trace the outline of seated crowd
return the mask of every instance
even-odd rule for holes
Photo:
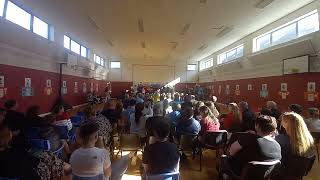
[[[320,125],[319,110],[315,108],[309,108],[307,118],[303,118],[303,108],[297,104],[290,105],[287,111],[282,113],[275,102],[269,100],[259,113],[251,111],[249,104],[245,102],[223,104],[217,103],[217,98],[213,97],[207,101],[196,100],[194,96],[175,93],[172,97],[171,93],[159,94],[138,93],[131,97],[127,96],[121,101],[110,100],[103,104],[104,108],[99,108],[98,104],[92,103],[84,109],[80,124],[75,124],[62,105],[55,106],[50,114],[43,117],[39,115],[40,106],[30,106],[25,113],[17,112],[18,104],[15,100],[7,100],[0,110],[0,177],[27,179],[53,180],[72,175],[74,179],[78,178],[113,179],[121,179],[127,169],[131,158],[136,158],[136,152],[134,151],[118,159],[112,157],[115,144],[113,136],[132,133],[137,135],[143,148],[141,171],[141,175],[144,179],[146,176],[174,172],[179,172],[179,163],[187,157],[179,147],[180,140],[183,135],[195,135],[198,139],[193,142],[193,153],[197,154],[205,142],[206,135],[213,132],[220,133],[228,132],[228,141],[224,150],[225,156],[219,161],[219,174],[224,178],[241,175],[247,164],[253,161],[266,162],[281,162],[279,170],[273,175],[274,179],[291,179],[290,166],[294,157],[314,158],[316,145],[311,134],[320,132]],[[42,139],[49,143],[49,149],[43,149],[32,142]],[[61,126],[65,129],[64,133],[61,132]]]

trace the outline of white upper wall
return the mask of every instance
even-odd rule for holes
[[[282,60],[288,58],[299,56],[301,55],[314,54],[318,53],[320,49],[320,33],[316,32],[282,44],[278,45],[253,53],[253,39],[271,30],[289,22],[299,17],[316,9],[320,10],[320,4],[318,0],[290,14],[259,30],[236,42],[216,52],[199,62],[200,63],[210,58],[214,60],[213,67],[199,72],[199,82],[206,82],[230,80],[250,78],[270,76],[282,75]],[[229,63],[218,65],[217,62],[218,55],[242,44],[244,44],[244,56]]]

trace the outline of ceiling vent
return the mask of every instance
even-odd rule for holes
[[[224,28],[224,26],[220,26],[218,27],[219,26],[210,28],[212,30],[220,30]]]
[[[107,43],[112,47],[114,47],[114,45],[112,41],[111,40],[107,40]]]
[[[191,24],[185,24],[185,25],[180,33],[181,36],[182,34],[182,36],[186,34],[190,28],[191,26]]]
[[[178,45],[178,42],[169,42],[169,44],[172,50],[176,49]]]
[[[101,32],[103,32],[103,29],[97,24],[95,19],[90,16],[88,16],[88,20],[92,27],[98,31]]]
[[[204,44],[197,49],[200,51],[201,51],[207,48],[209,46],[206,44]]]
[[[142,18],[139,18],[138,21],[138,31],[142,33],[144,32],[144,23]]]
[[[233,30],[233,27],[231,27],[227,26],[223,28],[216,36],[217,37],[222,37],[227,34]]]
[[[255,6],[256,8],[261,9],[262,9],[271,4],[274,0],[258,0],[260,1],[256,3]]]
[[[141,41],[141,47],[145,49],[146,48],[146,44],[145,41]]]

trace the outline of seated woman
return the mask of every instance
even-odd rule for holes
[[[88,106],[84,111],[85,116],[85,120],[84,123],[91,122],[95,122],[99,125],[98,134],[101,139],[98,140],[98,147],[101,147],[108,146],[111,140],[112,128],[111,124],[107,118],[101,114],[100,113],[97,115],[95,106],[91,105],[92,106]]]
[[[155,121],[155,125],[153,131],[155,142],[152,144],[145,147],[142,159],[143,163],[144,170],[144,174],[158,174],[174,172],[179,172],[179,163],[180,155],[176,145],[172,143],[168,142],[168,138],[170,131],[170,127],[169,120],[161,116],[157,116]]]
[[[214,116],[213,115],[210,109],[206,106],[201,106],[199,109],[200,114],[201,118],[200,125],[201,125],[201,129],[200,134],[203,135],[207,132],[212,132],[219,131],[220,125],[219,120]]]
[[[144,104],[142,103],[137,103],[135,107],[135,113],[132,113],[130,117],[130,133],[136,134],[139,135],[140,139],[141,139],[141,143],[144,144],[146,141],[146,121],[148,117],[143,113],[144,108]]]
[[[305,121],[309,130],[311,131],[309,132],[320,132],[320,120],[319,109],[317,108],[309,108],[308,111],[308,116],[309,118]]]
[[[217,109],[217,108],[214,103],[215,102],[210,101],[206,101],[205,103],[205,107],[206,105],[211,111],[213,116],[217,118],[218,118],[220,114],[218,110]]]
[[[35,180],[39,180],[41,179],[39,175],[36,171],[37,167],[39,163],[39,160],[31,156],[28,152],[21,148],[16,148],[16,149],[9,147],[9,143],[12,139],[12,132],[9,128],[4,125],[0,125],[0,130],[0,177],[9,178],[18,178],[22,180],[27,180],[31,179]]]
[[[56,116],[55,117],[55,122],[53,122],[54,125],[61,126],[67,126],[69,131],[72,129],[72,123],[68,115],[64,110],[64,109],[63,105],[59,105],[55,106],[52,112],[52,115]]]
[[[238,140],[232,144],[229,150],[230,157],[226,158],[222,160],[221,165],[222,172],[229,175],[230,171],[238,175],[240,175],[244,166],[249,162],[254,161],[273,161],[281,159],[281,148],[279,144],[274,140],[273,135],[277,127],[276,118],[269,116],[259,116],[256,121],[255,128],[257,134],[248,133],[240,136]]]
[[[127,169],[128,164],[130,159],[134,156],[135,152],[132,152],[128,155],[123,157],[111,165],[110,157],[109,156],[109,152],[105,149],[94,147],[98,139],[98,135],[99,125],[94,122],[87,122],[89,123],[82,124],[80,128],[79,134],[81,141],[81,147],[73,152],[71,156],[70,161],[72,172],[75,176],[82,177],[96,177],[101,176],[105,178],[111,177],[111,179],[120,179]]]
[[[290,170],[289,166],[291,157],[295,156],[306,157],[310,157],[315,155],[315,150],[314,141],[304,121],[302,116],[294,112],[287,112],[282,115],[282,122],[281,120],[282,125],[285,129],[287,134],[281,134],[275,137],[281,146],[282,159],[281,160],[282,165],[281,174],[289,174]]]
[[[199,122],[192,117],[194,117],[194,113],[192,107],[186,107],[182,113],[182,115],[179,121],[178,122],[176,130],[176,137],[179,139],[182,134],[195,135],[199,134],[201,127]]]
[[[224,129],[230,132],[236,132],[241,130],[241,124],[242,122],[241,113],[237,104],[235,103],[229,103],[228,106],[228,115],[227,113],[226,117],[222,118],[223,125],[223,129]]]

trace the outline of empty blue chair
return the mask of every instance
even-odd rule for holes
[[[49,140],[37,139],[32,139],[31,138],[30,143],[32,146],[34,148],[46,151],[49,151],[51,148]]]
[[[146,180],[179,180],[179,172],[172,172],[174,173],[169,173],[154,175],[147,175]]]

